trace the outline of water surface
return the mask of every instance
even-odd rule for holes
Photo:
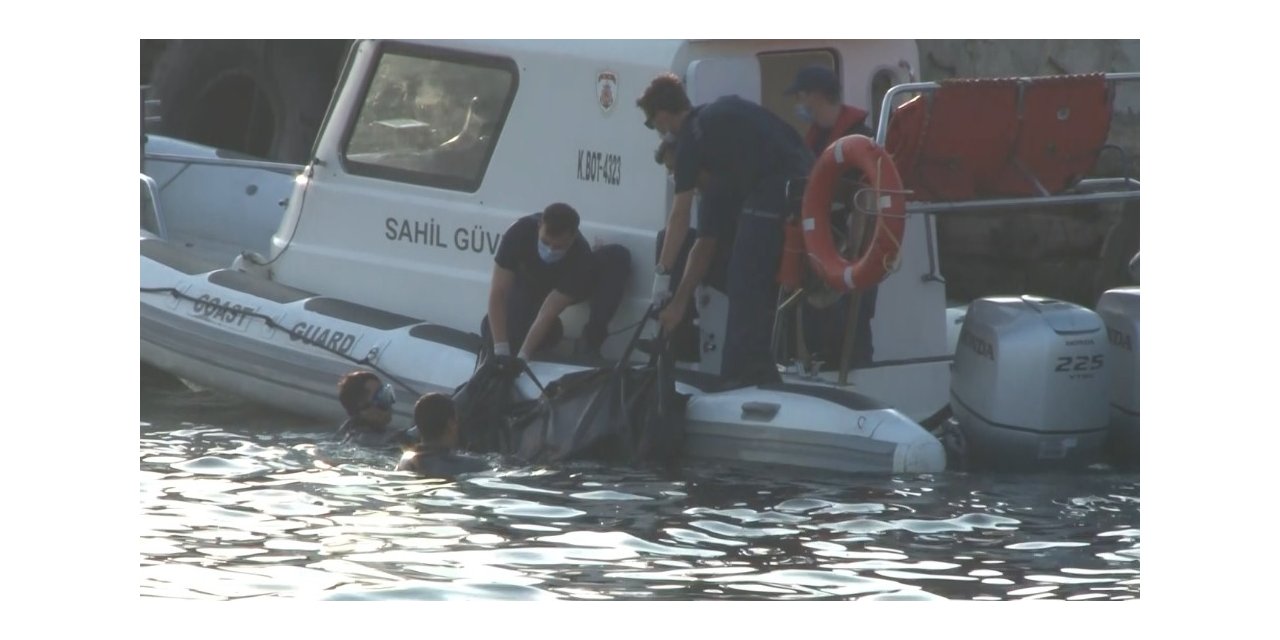
[[[439,599],[613,599],[1122,600],[1138,598],[1140,587],[1140,494],[1138,473],[1096,468],[1073,474],[956,474],[817,476],[765,468],[729,468],[693,462],[672,473],[585,464],[551,468],[503,467],[493,473],[446,482],[393,472],[393,454],[337,445],[329,439],[335,426],[301,420],[218,394],[194,391],[143,377],[140,432],[141,594],[147,597],[218,600],[271,597],[344,600]]]

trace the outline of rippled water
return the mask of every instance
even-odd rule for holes
[[[1117,600],[1138,598],[1140,587],[1140,490],[1138,474],[1095,469],[1075,474],[1002,475],[950,473],[926,475],[805,477],[769,469],[732,469],[692,464],[673,474],[585,464],[558,468],[501,468],[494,473],[446,483],[393,472],[393,456],[335,444],[328,439],[335,426],[310,423],[221,396],[143,381],[140,437],[141,595],[161,598],[230,599],[277,596],[337,600],[436,599],[744,599],[1001,600],[1024,599]]]

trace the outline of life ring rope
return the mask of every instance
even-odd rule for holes
[[[811,265],[829,286],[838,290],[866,289],[876,285],[901,267],[902,236],[905,232],[905,199],[909,192],[904,189],[895,165],[885,150],[865,136],[851,135],[838,140],[826,149],[815,164],[802,203],[803,244]],[[830,221],[832,202],[836,181],[851,166],[859,169],[869,180],[874,201],[870,207],[864,206],[865,187],[854,193],[854,209],[862,214],[876,216],[870,243],[853,262],[844,257],[835,245]]]
[[[901,251],[902,247],[901,238],[885,227],[883,217],[890,215],[903,218],[907,216],[906,212],[899,214],[889,214],[882,211],[885,196],[879,194],[886,193],[882,186],[884,155],[877,157],[876,164],[876,183],[874,193],[878,195],[874,198],[876,210],[872,212],[864,212],[876,217],[876,228],[873,237],[878,237],[883,228],[887,238],[892,242],[894,246],[892,251],[885,254],[882,259],[882,265],[887,275],[897,272],[901,265]],[[895,192],[905,197],[911,191],[902,189]],[[855,194],[855,208],[858,202]]]

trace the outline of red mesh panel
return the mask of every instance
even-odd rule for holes
[[[1056,194],[1073,185],[1092,171],[1099,153],[1107,138],[1112,114],[1112,102],[1105,75],[1095,74],[1036,78],[1024,85],[1021,127],[1013,156],[996,178],[979,186],[980,191],[989,191],[993,195],[1016,196],[1037,194],[1028,172],[1051,194]]]
[[[914,170],[906,172],[904,178],[907,188],[917,191],[913,198],[924,200],[961,200],[974,198],[977,194],[977,184],[999,174],[1013,146],[1017,132],[1017,84],[1015,79],[945,80],[933,96],[930,115]]]
[[[913,200],[940,201],[1040,195],[1029,176],[1034,176],[1049,194],[1061,193],[1092,171],[1109,131],[1113,98],[1103,74],[1035,78],[1020,84],[1018,79],[944,80],[930,98],[917,97],[895,109],[885,143]]]

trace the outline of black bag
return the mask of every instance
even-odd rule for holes
[[[456,390],[453,395],[459,431],[459,446],[466,450],[479,453],[506,452],[514,448],[512,419],[521,413],[521,407],[529,407],[530,401],[519,401],[514,389],[515,379],[523,372],[527,371],[523,362],[516,358],[491,356],[485,359],[470,379]]]
[[[675,392],[673,361],[665,348],[656,349],[647,366],[631,366],[626,361],[635,343],[635,337],[617,366],[570,373],[548,384],[542,397],[534,405],[514,411],[514,428],[520,431],[516,448],[508,452],[531,463],[556,463],[586,459],[617,464],[675,464],[683,448],[686,406],[689,396]]]

